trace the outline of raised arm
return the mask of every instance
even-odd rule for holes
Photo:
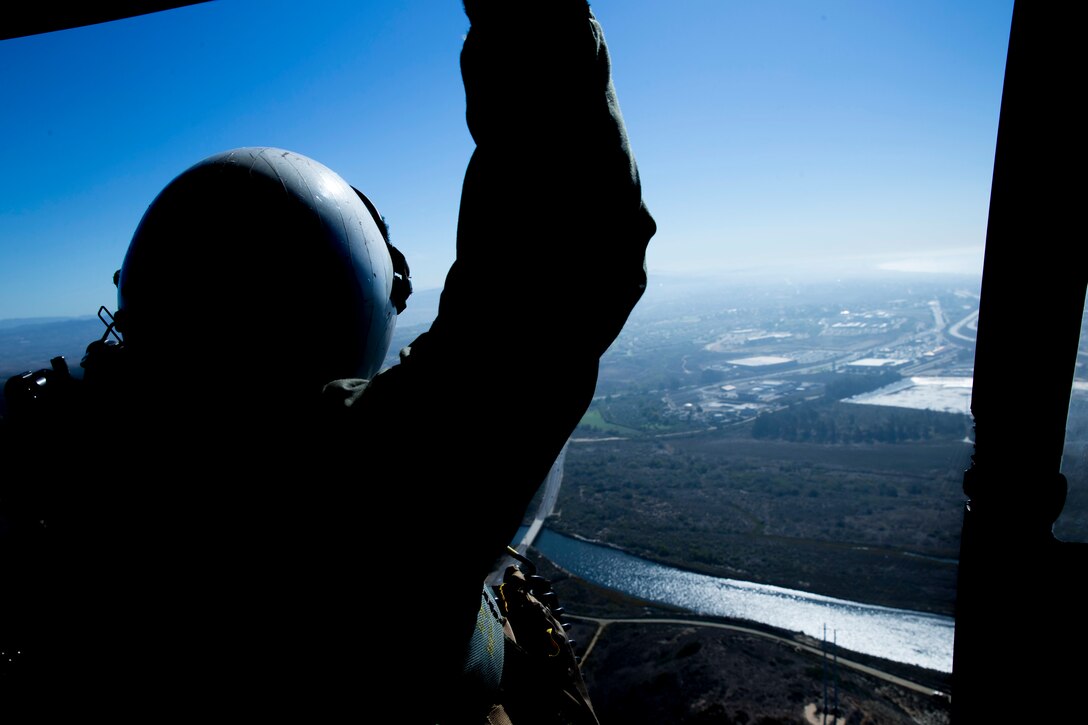
[[[457,262],[450,274],[436,332],[445,324],[480,330],[480,342],[486,341],[486,326],[465,324],[459,317],[487,312],[487,319],[521,325],[529,334],[519,337],[527,350],[539,348],[538,333],[550,332],[561,345],[535,355],[569,362],[574,355],[597,359],[612,342],[645,286],[643,252],[655,225],[643,206],[638,174],[611,79],[610,59],[601,28],[583,0],[509,3],[478,1],[465,3],[472,26],[460,59],[466,92],[468,126],[477,145],[465,178],[458,231]]]
[[[413,532],[397,549],[401,563],[425,557],[440,570],[444,625],[436,626],[427,664],[436,674],[456,667],[477,614],[480,584],[520,523],[526,506],[590,402],[596,384],[599,357],[613,341],[645,288],[644,250],[656,227],[642,202],[640,182],[611,80],[610,61],[602,30],[584,0],[540,0],[533,2],[466,1],[471,27],[461,55],[469,128],[477,145],[465,176],[457,236],[457,258],[447,277],[437,318],[430,330],[413,342],[401,364],[376,377],[362,392],[341,391],[358,443],[379,465],[370,469],[367,485],[383,515],[400,515]]]
[[[584,0],[509,2],[478,0],[465,3],[472,25],[461,56],[469,128],[477,144],[464,180],[457,241],[457,258],[448,275],[437,318],[430,331],[416,340],[403,363],[376,378],[361,397],[361,410],[381,426],[381,434],[430,453],[406,459],[400,475],[435,483],[434,477],[461,471],[484,496],[451,485],[432,491],[441,507],[441,526],[457,526],[454,516],[462,513],[481,523],[478,541],[466,541],[457,554],[470,557],[480,578],[516,528],[527,504],[592,398],[600,356],[615,338],[645,288],[644,250],[656,227],[641,199],[641,186],[611,79],[610,61],[602,30]]]

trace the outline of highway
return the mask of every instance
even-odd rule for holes
[[[953,337],[973,343],[977,340],[977,324],[979,312],[976,310],[958,322],[948,328],[948,334]],[[969,335],[963,334],[962,330],[965,327],[973,333]]]

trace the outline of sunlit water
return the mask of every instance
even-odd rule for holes
[[[822,638],[825,626],[829,640],[833,634],[842,648],[945,672],[951,672],[954,628],[953,618],[858,603],[784,588],[720,578],[679,570],[638,558],[608,547],[596,545],[543,530],[534,545],[560,567],[585,580],[637,597],[681,607],[696,613],[749,620]]]

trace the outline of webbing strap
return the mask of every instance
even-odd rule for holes
[[[466,677],[470,679],[472,688],[479,687],[481,691],[497,697],[499,690],[503,671],[505,647],[504,642],[503,621],[497,604],[488,588],[484,587],[481,593],[481,603],[478,611],[476,625],[468,645],[464,669]]]

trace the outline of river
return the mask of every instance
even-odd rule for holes
[[[680,570],[638,558],[615,549],[578,540],[544,529],[533,545],[560,567],[583,579],[636,597],[680,607],[695,613],[748,620],[821,638],[825,628],[829,639],[834,635],[839,647],[892,660],[916,665],[943,672],[952,672],[954,620],[950,617],[870,605],[773,586],[714,577]]]

